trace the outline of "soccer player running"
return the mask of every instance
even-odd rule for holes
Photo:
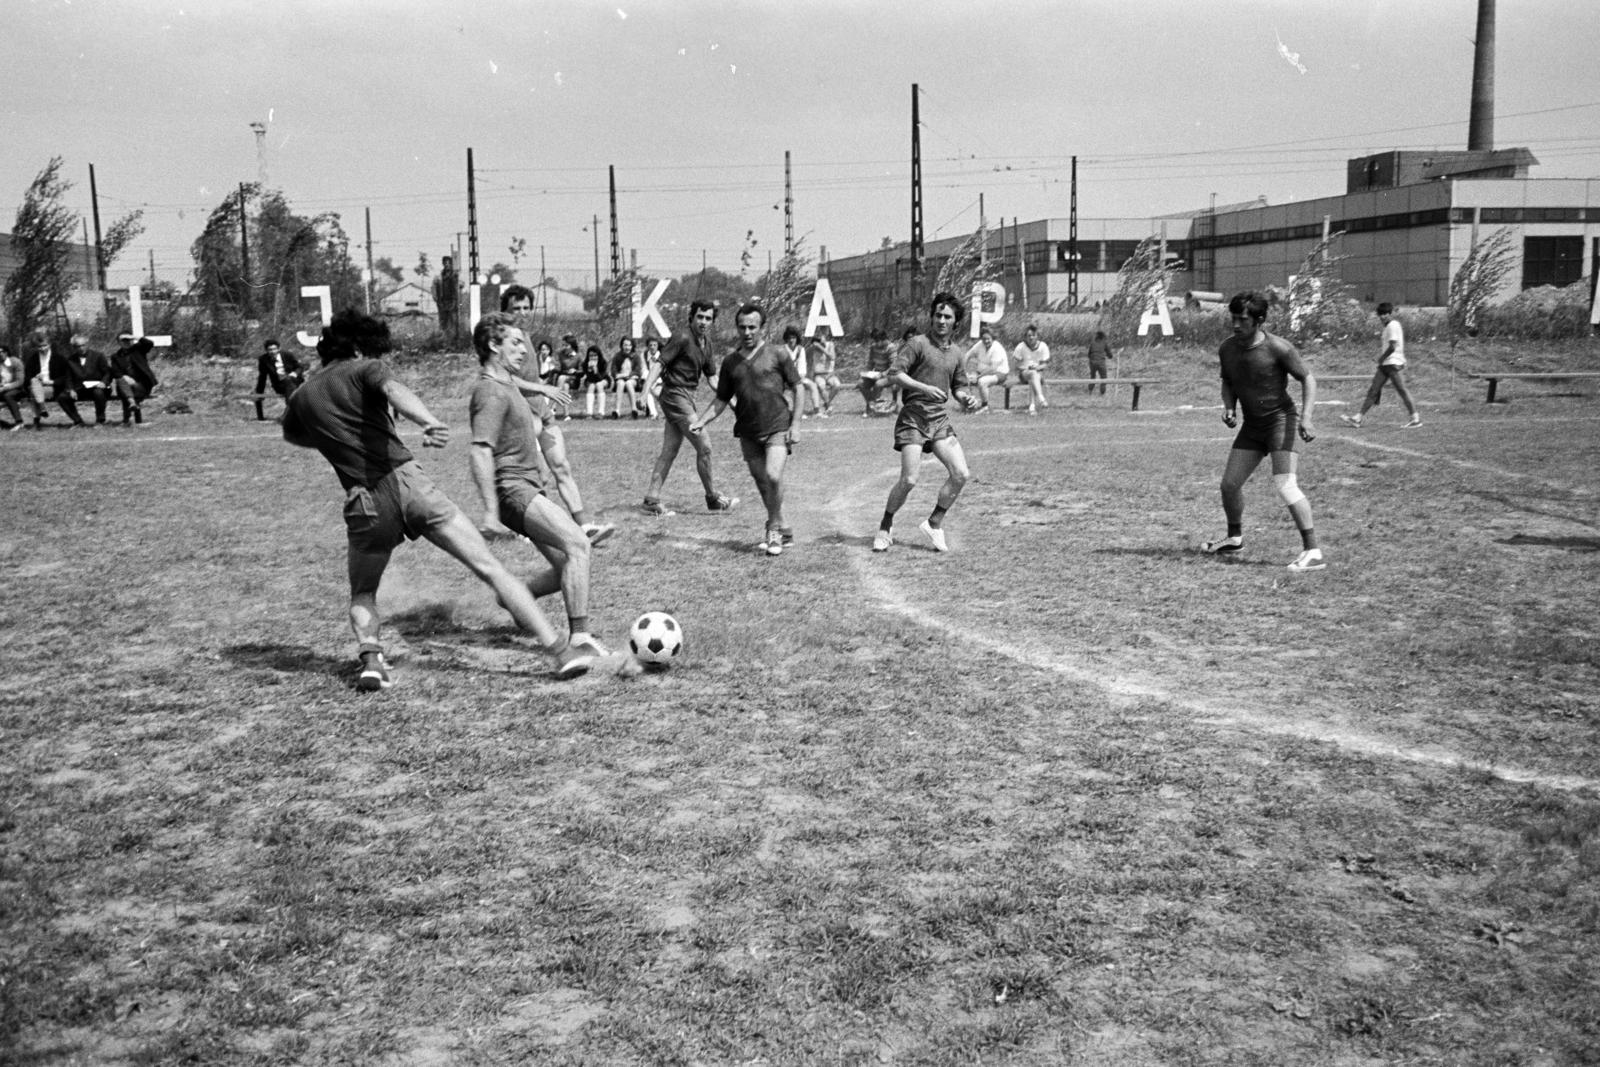
[[[1227,523],[1227,536],[1202,544],[1204,553],[1235,554],[1242,550],[1243,487],[1264,457],[1270,457],[1274,483],[1300,534],[1304,549],[1287,568],[1294,573],[1326,569],[1326,565],[1315,535],[1311,505],[1297,484],[1297,437],[1309,444],[1315,436],[1312,420],[1316,380],[1291,342],[1263,330],[1268,305],[1265,297],[1252,291],[1235,294],[1229,304],[1233,334],[1219,349],[1223,421],[1230,429],[1238,425],[1236,406],[1243,410],[1243,424],[1234,440],[1221,482],[1221,496]],[[1289,395],[1287,382],[1290,376],[1301,383],[1303,415]]]
[[[913,335],[894,356],[887,379],[900,389],[901,409],[894,426],[894,448],[900,453],[901,468],[898,480],[889,493],[886,508],[872,544],[873,552],[887,551],[893,543],[892,528],[894,517],[916,484],[923,453],[930,452],[943,464],[948,476],[939,491],[935,508],[919,528],[939,553],[949,550],[942,523],[970,476],[964,454],[944,408],[951,397],[973,412],[980,402],[970,394],[964,365],[964,351],[955,341],[955,328],[964,314],[960,301],[948,292],[934,295],[930,309],[930,329],[926,335]]]
[[[591,633],[588,614],[591,556],[591,541],[566,509],[545,496],[545,466],[539,445],[539,422],[516,384],[529,353],[527,338],[510,313],[484,315],[473,330],[473,343],[480,362],[480,374],[469,401],[471,431],[470,470],[484,510],[478,529],[486,538],[504,537],[514,533],[527,537],[550,564],[527,580],[528,590],[536,597],[560,591],[566,604],[569,623],[568,652],[599,657],[610,653]]]
[[[801,376],[788,347],[768,343],[765,337],[765,313],[758,304],[743,304],[734,318],[740,340],[739,347],[722,361],[717,377],[715,402],[689,425],[689,434],[699,435],[733,403],[736,416],[734,432],[767,512],[763,547],[768,556],[780,556],[785,545],[794,543],[792,531],[784,520],[782,479],[786,460],[797,438],[795,426],[802,414]]]
[[[564,435],[555,416],[555,406],[566,407],[570,402],[570,395],[563,390],[518,375],[517,386],[532,405],[538,424],[537,435],[542,456],[552,475],[559,497],[592,543],[598,544],[616,532],[613,524],[592,522],[588,517],[567,450]],[[511,285],[501,294],[501,312],[512,314],[531,314],[533,307],[533,291],[519,285]],[[538,379],[540,368],[534,367],[531,379]]]
[[[1383,324],[1379,364],[1359,412],[1354,416],[1342,415],[1341,420],[1356,428],[1361,427],[1366,413],[1380,403],[1381,394],[1386,382],[1391,384],[1411,417],[1403,428],[1416,428],[1423,424],[1404,379],[1404,368],[1406,364],[1404,332],[1391,303],[1385,302],[1377,305],[1376,312]]]
[[[288,398],[282,433],[288,443],[317,450],[328,460],[345,491],[351,625],[359,645],[360,668],[357,689],[371,692],[391,686],[391,676],[380,639],[381,619],[375,597],[393,550],[407,539],[426,538],[464,564],[495,591],[500,605],[556,659],[558,679],[572,678],[590,669],[594,654],[566,646],[537,605],[533,594],[498,560],[471,521],[430,481],[398,436],[390,409],[424,428],[424,447],[446,447],[450,427],[435,417],[411,390],[395,379],[380,356],[391,348],[387,324],[350,309],[333,318],[317,347],[324,367]]]
[[[690,306],[690,330],[673,336],[645,384],[646,394],[658,378],[662,384],[659,406],[664,417],[663,444],[654,466],[642,507],[645,514],[658,516],[671,514],[660,501],[662,489],[683,443],[687,439],[696,452],[696,469],[703,486],[707,508],[714,513],[729,513],[738,502],[738,498],[721,495],[715,490],[710,446],[704,435],[692,433],[689,428],[697,416],[695,394],[702,376],[716,384],[717,365],[711,352],[710,332],[716,316],[716,307],[708,301],[696,300]]]

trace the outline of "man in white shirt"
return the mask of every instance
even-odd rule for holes
[[[985,323],[980,329],[979,340],[966,352],[965,361],[969,378],[976,382],[981,400],[978,414],[990,411],[989,389],[997,385],[1004,385],[1010,375],[1010,367],[1005,348],[996,338],[991,326]]]
[[[1028,415],[1036,415],[1039,407],[1048,408],[1049,404],[1045,397],[1043,385],[1043,369],[1050,356],[1049,346],[1040,339],[1037,326],[1030,323],[1026,328],[1024,340],[1017,345],[1012,354],[1012,361],[1020,383],[1030,389]]]
[[[1403,328],[1394,314],[1393,305],[1386,302],[1378,305],[1376,312],[1384,324],[1381,337],[1382,349],[1377,370],[1359,412],[1355,416],[1343,415],[1341,420],[1354,427],[1360,427],[1368,410],[1379,405],[1384,383],[1390,382],[1411,417],[1403,428],[1419,428],[1422,423],[1415,404],[1405,384],[1403,371],[1406,363]]]

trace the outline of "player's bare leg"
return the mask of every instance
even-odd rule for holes
[[[529,590],[515,577],[493,553],[475,525],[458,511],[452,521],[428,530],[425,535],[430,541],[457,559],[494,590],[498,601],[511,615],[520,628],[532,634],[545,650],[554,653],[563,647],[553,626],[538,606]]]
[[[1236,448],[1231,449],[1220,484],[1220,494],[1227,524],[1227,535],[1223,538],[1203,543],[1202,550],[1208,553],[1230,554],[1238,552],[1242,547],[1242,521],[1244,510],[1244,486],[1264,457],[1262,452]]]
[[[917,483],[922,461],[922,451],[916,447],[907,447],[900,450],[900,472],[895,485],[891,488],[879,528],[874,538],[873,551],[885,551],[893,544],[892,529],[894,517],[906,501]]]
[[[781,441],[766,445],[759,454],[747,454],[747,464],[767,512],[766,527],[766,542],[770,554],[780,554],[772,550],[772,534],[778,533],[778,549],[782,548],[782,536],[787,527],[783,514],[783,497],[782,476],[788,454],[787,442]]]
[[[932,543],[936,551],[945,552],[949,550],[942,528],[945,516],[960,495],[971,475],[959,440],[954,437],[947,437],[932,442],[932,453],[945,467],[947,476],[939,491],[934,510],[920,528]]]
[[[540,496],[531,501],[523,516],[523,527],[529,538],[548,562],[550,568],[542,568],[527,580],[527,588],[536,597],[561,592],[568,616],[570,632],[575,635],[589,632],[589,601],[592,553],[590,540],[579,525],[560,507],[546,497]]]

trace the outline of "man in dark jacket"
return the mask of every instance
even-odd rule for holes
[[[258,375],[255,391],[254,404],[257,421],[265,421],[263,396],[269,383],[274,392],[286,400],[304,382],[304,373],[300,364],[293,355],[282,351],[279,343],[275,338],[265,341],[263,354],[258,358]]]

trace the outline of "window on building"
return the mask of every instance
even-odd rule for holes
[[[1527,289],[1546,285],[1563,287],[1579,280],[1584,274],[1583,238],[1579,236],[1529,236],[1524,239],[1524,258],[1522,288]]]

